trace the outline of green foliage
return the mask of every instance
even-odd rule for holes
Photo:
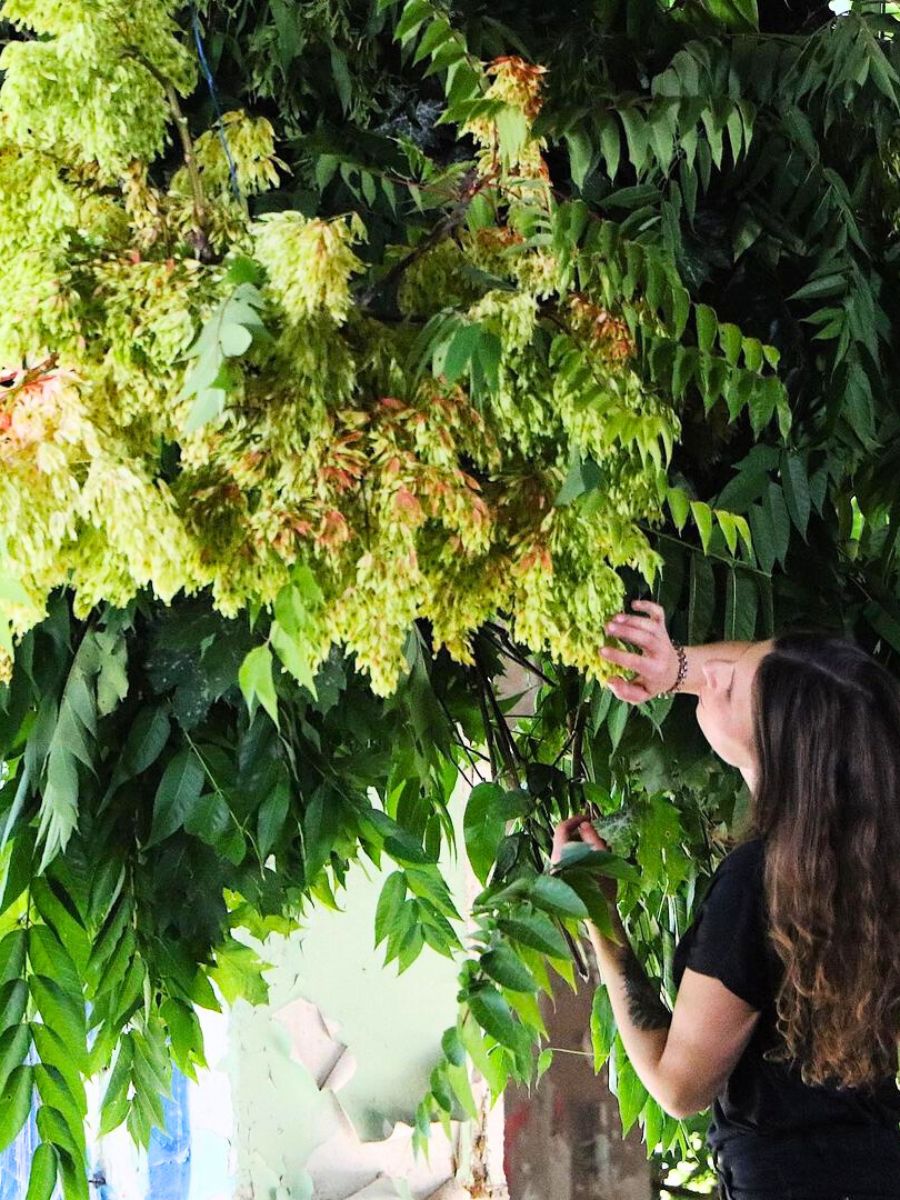
[[[392,862],[376,912],[376,941],[403,972],[426,945],[460,963],[460,1006],[416,1118],[420,1146],[433,1120],[476,1114],[466,1071],[474,1062],[496,1097],[510,1079],[533,1083],[550,1063],[538,997],[587,973],[578,940],[586,917],[611,930],[595,872],[617,879],[619,910],[642,960],[672,1002],[671,954],[747,797],[704,747],[690,713],[668,698],[630,707],[601,686],[612,670],[596,655],[608,615],[650,588],[682,642],[769,637],[787,619],[850,630],[891,665],[900,651],[895,323],[899,194],[897,19],[862,8],[796,24],[748,1],[577,5],[552,24],[532,0],[491,10],[467,3],[215,0],[200,6],[208,56],[228,110],[220,123],[198,78],[189,14],[164,0],[96,5],[5,1],[0,192],[0,780],[0,1142],[12,1140],[37,1089],[41,1138],[28,1196],[84,1196],[84,1079],[110,1068],[101,1121],[147,1143],[174,1062],[189,1075],[205,1064],[196,1008],[266,995],[264,966],[234,933],[291,932],[312,904],[336,905],[351,862]],[[625,1130],[639,1123],[649,1150],[691,1156],[696,1123],[668,1119],[629,1066],[602,989],[595,996],[592,1031],[597,1069],[607,1062]],[[482,888],[467,931],[438,868],[442,847],[456,848],[447,804],[461,772],[473,774],[462,841]],[[554,820],[589,807],[613,853],[570,853],[555,872],[546,869]],[[510,732],[495,685],[507,662],[531,663],[542,679],[535,715]]]

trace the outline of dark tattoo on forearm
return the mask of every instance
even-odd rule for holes
[[[667,1027],[671,1024],[672,1014],[662,1001],[658,993],[658,989],[651,983],[630,945],[625,948],[623,963],[625,988],[629,1009],[629,1015],[636,1028],[643,1030],[651,1030]]]

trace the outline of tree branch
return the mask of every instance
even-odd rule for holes
[[[163,89],[181,142],[184,161],[188,174],[192,193],[196,240],[195,248],[201,260],[206,261],[210,251],[205,229],[207,214],[207,208],[192,138],[190,133],[187,119],[181,107],[175,87],[169,79],[148,59],[135,47],[130,47],[128,53],[145,68]]]
[[[473,200],[488,183],[493,181],[495,177],[493,173],[477,178],[472,170],[464,177],[463,186],[458,202],[452,211],[443,218],[425,238],[389,270],[386,275],[372,284],[361,292],[358,303],[361,309],[367,309],[376,295],[380,292],[391,288],[415,262],[452,232],[462,223]]]

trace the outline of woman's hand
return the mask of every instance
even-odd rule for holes
[[[554,830],[553,844],[550,863],[555,864],[561,860],[563,847],[579,839],[595,850],[610,851],[607,842],[597,834],[591,823],[588,813],[581,813],[557,824]],[[610,903],[615,904],[617,896],[617,882],[614,878],[597,875],[598,888]]]
[[[654,601],[637,598],[631,602],[633,608],[643,610],[644,615],[620,613],[607,622],[606,632],[641,647],[644,653],[637,654],[607,646],[601,647],[600,654],[603,658],[624,668],[636,671],[638,676],[631,681],[615,675],[608,680],[608,687],[618,699],[640,704],[673,687],[678,673],[679,658],[666,629],[664,609]]]

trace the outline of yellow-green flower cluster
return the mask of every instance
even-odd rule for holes
[[[145,587],[164,600],[207,587],[222,614],[234,616],[249,604],[272,604],[298,564],[309,566],[324,597],[306,644],[323,659],[334,641],[345,645],[382,695],[391,692],[405,666],[403,647],[413,620],[428,618],[438,646],[469,663],[471,631],[503,611],[521,641],[601,676],[607,668],[595,656],[606,616],[622,602],[617,567],[627,565],[651,581],[660,562],[636,522],[659,516],[658,468],[679,430],[675,412],[641,387],[620,322],[584,300],[556,311],[557,260],[528,230],[548,219],[539,146],[530,136],[541,72],[516,59],[495,62],[493,95],[522,120],[506,122],[507,163],[488,181],[502,224],[458,229],[421,254],[412,246],[394,246],[379,265],[382,275],[403,262],[396,298],[403,320],[382,322],[354,304],[352,280],[367,268],[353,248],[367,233],[358,216],[318,219],[293,211],[268,213],[253,223],[231,193],[228,162],[216,129],[196,139],[200,194],[183,168],[163,187],[147,169],[169,135],[172,93],[192,87],[195,69],[174,25],[172,0],[50,0],[44,5],[7,0],[1,13],[40,37],[8,45],[0,101],[0,293],[0,539],[4,573],[21,586],[30,603],[3,603],[0,615],[18,636],[40,619],[52,589],[69,585],[79,617],[103,600],[122,606]],[[452,383],[422,371],[412,352],[425,320],[443,309],[458,312],[467,337],[476,336],[488,385],[469,396],[465,371]],[[278,182],[273,130],[269,122],[235,111],[224,118],[241,192],[256,193]],[[604,479],[587,504],[553,505],[574,450],[595,457]],[[243,255],[262,267],[240,329],[208,331],[236,295],[233,270]],[[223,400],[191,433],[184,430],[202,387],[189,376],[213,340],[205,387]],[[559,341],[566,320],[573,322],[568,346]],[[485,273],[505,282],[485,289]]]
[[[446,237],[420,255],[413,257],[414,252],[407,247],[393,247],[387,258],[388,265],[408,258],[408,264],[404,270],[397,291],[397,302],[401,312],[407,317],[428,318],[443,307],[452,306],[456,307],[470,304],[480,293],[472,278],[466,275],[466,268],[471,265],[471,260],[452,237]]]
[[[220,128],[205,131],[195,142],[194,152],[204,196],[231,199],[231,177],[226,144],[234,166],[237,186],[242,194],[251,195],[277,186],[279,181],[278,166],[286,167],[275,155],[274,128],[265,117],[252,117],[241,109],[224,113]],[[173,176],[170,187],[171,192],[187,197],[191,194],[187,167],[180,167]]]
[[[20,581],[34,605],[9,605],[8,615],[15,631],[23,632],[43,616],[46,597],[54,588],[69,582],[75,590],[75,605],[81,616],[102,599],[124,605],[140,588],[152,582],[158,594],[169,600],[180,587],[195,581],[190,562],[195,557],[165,486],[114,432],[100,429],[92,418],[89,400],[91,388],[65,371],[34,369],[17,385],[15,381],[5,402],[6,421],[0,436],[0,538],[6,546],[3,571]]]
[[[338,324],[345,320],[351,307],[350,276],[363,270],[363,264],[350,247],[356,241],[365,238],[365,228],[357,215],[333,220],[309,219],[294,210],[264,214],[253,228],[255,255],[268,273],[270,290],[288,321],[295,324],[324,310]]]
[[[117,177],[132,159],[152,160],[163,148],[171,115],[165,83],[184,95],[193,89],[197,74],[193,58],[183,43],[173,15],[180,6],[175,0],[41,0],[6,0],[0,12],[1,17],[40,35],[37,39],[9,41],[0,57],[0,68],[5,74],[0,100],[0,111],[7,117],[9,133],[24,146],[32,145],[74,163],[95,163],[107,178]]]

